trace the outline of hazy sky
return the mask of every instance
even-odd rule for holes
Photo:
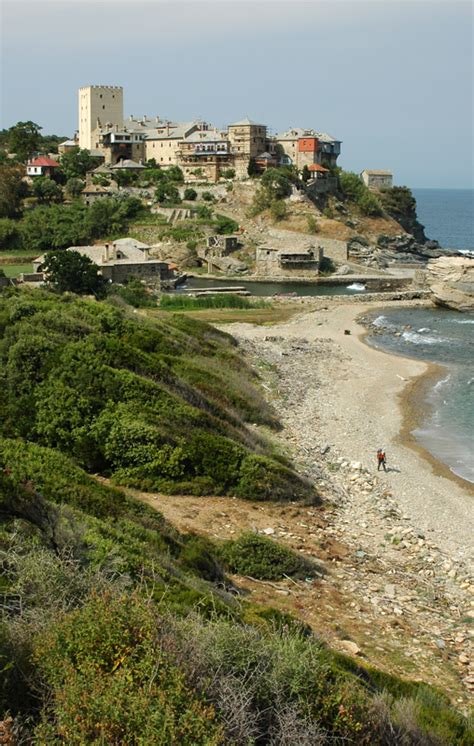
[[[329,132],[343,141],[340,163],[344,168],[361,172],[364,167],[393,169],[396,183],[414,186],[471,187],[473,176],[473,103],[472,6],[470,1],[446,0],[262,0],[250,3],[243,0],[222,0],[218,2],[142,0],[1,0],[1,127],[8,127],[19,120],[34,120],[48,132],[71,136],[77,127],[77,87],[92,84],[112,84],[125,86],[125,114],[159,116],[183,121],[201,117],[220,127],[246,116],[267,124],[274,133],[295,125]]]

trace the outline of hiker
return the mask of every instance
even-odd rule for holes
[[[379,471],[382,465],[385,472],[387,471],[386,466],[386,458],[385,451],[381,448],[380,447],[377,451],[377,461],[378,465],[377,470]]]

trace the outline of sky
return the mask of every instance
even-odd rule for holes
[[[392,169],[395,183],[416,187],[473,187],[473,6],[469,0],[279,0],[201,2],[197,0],[0,0],[1,53],[0,128],[8,127],[20,120],[32,120],[43,126],[43,132],[72,136],[77,126],[77,88],[90,84],[123,85],[126,114],[155,116],[184,121],[201,118],[221,128],[246,116],[268,125],[271,133],[297,126],[328,132],[342,141],[341,167],[358,172],[366,168]]]

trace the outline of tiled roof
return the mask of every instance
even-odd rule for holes
[[[369,175],[384,175],[391,176],[393,175],[391,171],[386,170],[370,169],[366,169],[361,173],[365,173]]]
[[[260,127],[266,126],[252,120],[251,121],[248,117],[229,125],[230,127],[239,126],[246,126],[250,125],[257,126],[262,126]]]
[[[83,194],[107,194],[111,193],[111,188],[107,187],[96,184],[90,184],[85,187],[82,191]]]
[[[222,133],[216,130],[207,130],[203,131],[196,131],[185,137],[186,142],[213,142],[222,141],[227,139],[223,137]]]
[[[56,167],[60,167],[59,163],[46,156],[40,156],[28,163],[28,166],[32,166],[51,167],[51,168]]]
[[[125,169],[133,169],[131,170],[139,169],[143,169],[146,167],[141,164],[129,159],[125,159],[118,162],[114,165],[110,167],[112,170]]]
[[[324,173],[322,172],[328,173],[330,169],[325,168],[322,166],[318,164],[310,164],[307,169],[311,172],[319,172]]]
[[[306,137],[314,137],[324,143],[341,142],[327,133],[315,131],[314,129],[290,128],[289,130],[275,135],[275,140],[293,140]]]

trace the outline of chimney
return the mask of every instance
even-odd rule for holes
[[[105,248],[104,258],[104,262],[109,262],[110,260],[110,247],[109,243],[105,243],[104,249]]]
[[[148,247],[143,249],[143,257],[144,261],[148,261],[149,259],[149,249]]]

